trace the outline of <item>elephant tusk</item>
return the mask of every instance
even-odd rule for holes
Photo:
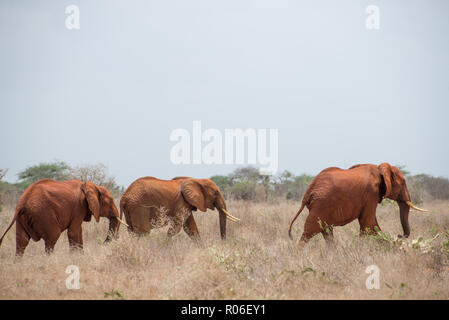
[[[226,209],[223,209],[223,211],[228,219],[234,222],[239,221],[239,219],[233,216],[228,212],[227,211]]]
[[[428,210],[422,209],[418,207],[417,207],[410,201],[406,201],[406,204],[411,208],[412,208],[417,211],[424,212],[428,212]]]
[[[130,226],[118,217],[115,218],[119,221],[119,222],[127,227],[128,227]]]
[[[228,219],[234,222],[236,222],[240,221],[240,219],[233,216],[228,212],[227,213],[226,209],[222,209],[222,210],[225,214]]]

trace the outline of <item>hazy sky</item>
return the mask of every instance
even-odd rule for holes
[[[342,1],[216,0],[68,1],[10,1],[0,0],[0,168],[8,168],[7,181],[16,181],[18,172],[30,165],[57,160],[65,161],[72,165],[103,162],[121,185],[126,186],[138,177],[149,175],[165,178],[181,175],[204,177],[232,172],[236,165],[175,165],[170,162],[170,150],[175,144],[168,139],[173,129],[182,128],[192,131],[192,120],[201,120],[204,129],[246,128],[279,129],[279,170],[315,174],[329,166],[347,167],[357,163],[379,163],[404,164],[409,171],[449,177],[449,1],[398,0]],[[65,7],[72,3],[80,8],[80,30],[67,30]],[[367,5],[377,5],[380,10],[380,30],[368,30],[365,25]]]

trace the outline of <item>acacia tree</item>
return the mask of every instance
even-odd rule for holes
[[[226,196],[237,199],[262,201],[270,199],[287,198],[287,199],[300,200],[314,176],[304,174],[297,176],[287,170],[275,176],[262,175],[257,168],[251,167],[243,167],[235,170],[227,176],[212,176],[211,178],[219,187]]]
[[[0,169],[0,182],[6,174],[7,173],[7,169]]]
[[[99,163],[97,164],[90,164],[83,166],[76,166],[70,169],[70,175],[72,179],[77,179],[81,181],[89,181],[98,185],[106,187],[110,191],[114,197],[118,197],[121,192],[121,188],[117,185],[115,181],[115,177],[109,175],[107,168],[103,163]]]
[[[46,163],[40,163],[39,165],[31,166],[27,168],[23,171],[18,174],[20,185],[24,188],[41,179],[66,180],[70,178],[69,171],[70,167],[67,163],[60,161],[62,162]]]

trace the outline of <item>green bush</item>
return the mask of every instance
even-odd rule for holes
[[[24,189],[33,183],[41,179],[65,180],[70,179],[70,166],[64,162],[57,162],[53,163],[40,163],[39,165],[31,166],[27,168],[23,171],[18,174],[19,180],[21,185]]]
[[[241,200],[253,200],[255,196],[255,184],[251,182],[237,182],[227,189],[230,194],[232,194],[233,198]]]
[[[295,200],[300,200],[305,192],[313,176],[302,174],[304,175],[296,176],[287,170],[276,176],[271,176],[261,175],[258,169],[253,167],[243,167],[236,170],[227,176],[219,175],[210,177],[219,187],[225,198],[229,198],[254,201],[273,200],[280,198],[285,198]]]

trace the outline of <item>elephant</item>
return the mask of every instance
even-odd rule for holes
[[[411,202],[405,179],[398,167],[385,163],[379,165],[371,164],[361,164],[355,165],[346,170],[335,167],[331,167],[323,170],[314,178],[303,196],[301,207],[290,224],[289,235],[292,239],[291,230],[294,222],[304,208],[308,208],[309,214],[305,221],[304,230],[299,243],[304,244],[316,234],[322,233],[326,240],[333,240],[333,227],[345,225],[357,218],[360,225],[360,235],[372,234],[381,231],[376,218],[376,207],[385,197],[397,202],[400,209],[400,219],[405,237],[410,236],[409,213],[410,208],[424,212],[428,211],[417,207]]]
[[[126,222],[129,225],[128,230],[134,233],[142,235],[150,233],[151,229],[163,227],[169,224],[168,235],[170,238],[179,233],[182,227],[188,236],[193,240],[199,240],[199,233],[192,212],[198,210],[205,212],[209,209],[213,210],[216,208],[219,214],[220,232],[222,240],[226,239],[226,218],[236,223],[239,219],[231,215],[226,209],[226,204],[224,198],[216,184],[211,179],[196,179],[189,177],[177,177],[170,180],[163,180],[153,177],[142,177],[133,182],[127,189],[121,198],[120,203],[120,219],[124,213]]]
[[[43,238],[45,242],[45,252],[51,253],[61,233],[67,229],[70,250],[83,249],[82,222],[91,220],[92,214],[98,223],[101,216],[109,219],[109,230],[105,242],[109,241],[118,234],[119,223],[125,224],[119,217],[118,210],[110,193],[105,187],[96,185],[91,182],[82,182],[77,180],[65,181],[58,181],[47,179],[42,179],[30,185],[25,191],[18,202],[13,220],[0,239],[0,244],[12,225],[16,222],[16,256],[22,256],[31,238],[36,242]]]

